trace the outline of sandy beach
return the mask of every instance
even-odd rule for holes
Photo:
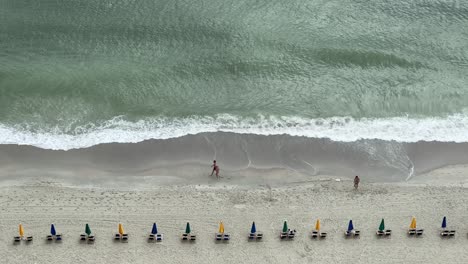
[[[105,144],[86,149],[65,151],[47,150],[26,146],[0,145],[1,168],[0,173],[0,227],[4,235],[0,237],[0,255],[5,263],[285,263],[463,263],[468,259],[466,214],[468,195],[466,144],[432,142],[408,143],[369,141],[350,143],[282,136],[274,137],[242,136],[226,133],[218,133],[184,137],[179,139],[142,142],[134,144]],[[220,221],[224,222],[226,230],[233,237],[228,244],[215,244],[214,237]],[[12,243],[20,222],[24,225],[25,235],[34,235],[34,242],[29,245]],[[281,241],[279,235],[284,219],[298,232],[294,241]],[[317,218],[321,219],[323,231],[330,233],[326,240],[314,241],[309,237]],[[164,242],[156,244],[148,243],[147,237],[154,221],[165,236]],[[88,222],[97,238],[94,245],[80,244],[79,238]],[[425,229],[424,236],[416,238],[408,237],[406,233],[413,215],[417,218],[419,228]],[[442,217],[447,216],[449,228],[457,230],[457,235],[450,239],[442,239],[439,234]],[[180,239],[188,220],[198,237],[196,243],[182,243]],[[360,239],[345,239],[343,234],[351,218],[362,234]],[[63,242],[59,244],[45,242],[52,222],[63,235]],[[247,237],[253,220],[265,237],[262,242],[248,242]],[[116,243],[112,240],[120,222],[130,236],[129,243]],[[392,238],[377,238],[375,233],[382,218],[393,232]],[[222,178],[209,177],[210,163],[214,156],[220,161]],[[352,179],[355,174],[361,175],[362,183],[357,191],[353,188]]]
[[[21,186],[2,187],[0,199],[0,219],[2,232],[0,254],[6,263],[220,263],[325,263],[463,263],[468,257],[465,216],[468,193],[465,187],[444,187],[431,185],[395,184],[372,184],[364,183],[358,191],[353,190],[350,178],[337,182],[331,177],[322,177],[313,181],[270,189],[266,186],[244,187],[225,185],[222,181],[207,185],[170,186],[131,190],[96,188],[71,188],[54,182],[40,181]],[[34,235],[34,242],[30,244],[13,245],[12,239],[20,222],[24,225],[26,234]],[[224,221],[227,232],[231,233],[233,239],[227,244],[215,244],[214,237],[219,221]],[[281,241],[278,236],[284,219],[288,220],[290,227],[298,231],[295,241]],[[458,231],[454,239],[441,239],[438,234],[442,216],[447,216],[449,227]],[[310,234],[316,218],[321,218],[323,230],[329,233],[329,237],[321,241],[311,240]],[[84,231],[84,223],[89,223],[97,238],[95,245],[80,244],[78,238]],[[412,216],[417,216],[418,227],[426,229],[423,237],[413,238],[407,237],[406,232]],[[59,244],[49,244],[44,241],[52,223],[56,224],[57,231],[63,233],[64,241]],[[265,238],[263,242],[248,242],[246,238],[252,221],[256,221],[258,230],[264,232]],[[146,243],[153,222],[157,222],[160,232],[165,234],[164,242],[156,244]],[[188,220],[199,239],[194,243],[181,243],[180,236]],[[343,235],[349,219],[353,220],[356,228],[362,231],[361,239],[345,239]],[[377,239],[375,233],[381,218],[385,218],[387,227],[393,230],[392,238]],[[130,236],[129,243],[115,243],[112,238],[120,221]]]

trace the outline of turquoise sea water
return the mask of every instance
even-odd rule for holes
[[[0,0],[0,143],[30,144],[46,148],[78,148],[104,142],[134,142],[150,138],[166,138],[207,131],[231,131],[240,133],[285,134],[331,138],[335,140],[355,140],[361,138],[378,138],[405,141],[432,140],[468,142],[468,2],[427,0],[422,1],[308,0],[289,1],[269,0],[203,0],[199,1],[121,0],[88,1],[82,0]]]

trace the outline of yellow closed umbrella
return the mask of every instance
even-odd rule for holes
[[[220,222],[219,229],[219,233],[224,233],[224,226],[223,222]]]
[[[413,217],[410,225],[410,229],[416,229],[416,219],[417,218]]]
[[[119,234],[122,235],[125,233],[123,227],[121,223],[120,222],[118,227],[119,231]]]
[[[317,219],[315,227],[315,230],[318,231],[320,230],[320,221],[321,220]]]
[[[24,230],[22,224],[19,224],[19,233],[20,237],[23,237],[24,235]]]

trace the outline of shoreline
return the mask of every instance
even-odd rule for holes
[[[122,186],[143,183],[162,185],[209,184],[214,181],[208,176],[211,172],[210,166],[213,159],[217,160],[221,168],[222,181],[236,185],[257,185],[262,184],[279,185],[297,182],[305,182],[332,175],[337,178],[346,178],[357,175],[369,182],[410,182],[414,179],[421,183],[423,177],[430,177],[432,171],[453,167],[462,167],[468,163],[468,143],[424,142],[410,143],[376,140],[362,140],[354,142],[337,142],[329,140],[281,135],[277,136],[242,135],[231,133],[216,132],[193,135],[167,140],[150,140],[138,143],[114,143],[97,145],[89,148],[64,151],[42,149],[30,146],[0,145],[0,183],[20,179],[27,181],[35,178],[68,183],[75,185],[114,185],[119,181]],[[440,183],[451,182],[450,174],[445,181],[441,178]],[[455,176],[457,182],[464,179]]]

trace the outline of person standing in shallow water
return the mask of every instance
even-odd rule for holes
[[[217,164],[215,159],[213,162],[213,165],[210,166],[213,168],[212,172],[210,176],[214,175],[212,174],[216,172],[216,174],[215,174],[218,180],[219,178],[219,170],[220,170],[218,165]]]
[[[357,176],[355,176],[354,181],[354,188],[357,189],[358,189],[358,186],[360,182],[360,178]]]

